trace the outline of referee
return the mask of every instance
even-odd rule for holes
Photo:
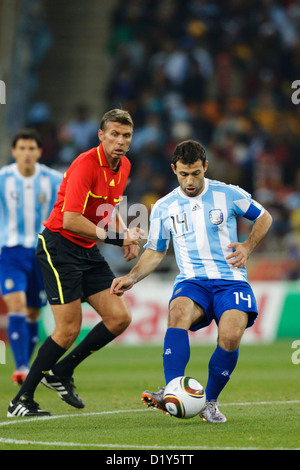
[[[77,408],[83,408],[84,404],[80,396],[74,391],[73,374],[74,368],[92,353],[99,350],[123,332],[131,323],[131,315],[123,296],[110,296],[110,286],[115,276],[96,246],[96,240],[124,247],[126,260],[134,259],[138,254],[140,240],[144,232],[137,227],[127,230],[116,208],[122,197],[130,171],[131,164],[125,155],[130,145],[134,127],[130,113],[115,108],[103,116],[98,134],[100,145],[78,156],[65,173],[58,194],[57,200],[51,213],[39,238],[36,254],[43,276],[48,300],[51,305],[55,322],[55,329],[41,347],[25,381],[9,406],[7,416],[33,416],[50,415],[47,411],[41,410],[33,398],[35,390],[40,381],[49,388],[55,390],[64,401]],[[80,332],[82,317],[81,304],[85,300],[100,314],[101,320],[73,350],[60,361],[59,360],[75,341]],[[113,218],[117,233],[108,232],[107,228]]]

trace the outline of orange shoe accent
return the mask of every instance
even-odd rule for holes
[[[166,409],[165,406],[160,404],[151,394],[152,393],[144,392],[141,397],[141,398],[145,405],[149,407],[150,408],[156,408],[163,411],[165,415],[166,414],[169,414]]]
[[[27,375],[17,370],[13,373],[12,378],[12,380],[15,385],[22,385],[24,382],[27,376]]]

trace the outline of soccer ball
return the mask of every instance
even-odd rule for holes
[[[203,386],[195,379],[190,377],[182,376],[183,377],[178,377],[169,382],[166,387],[164,393],[164,398],[165,406],[169,414],[178,418],[187,419],[194,417],[204,408],[206,397]]]

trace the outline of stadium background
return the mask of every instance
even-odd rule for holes
[[[300,339],[300,106],[292,102],[292,83],[300,77],[300,5],[298,1],[252,0],[239,1],[171,0],[85,0],[0,0],[0,79],[6,84],[6,104],[0,104],[0,166],[10,163],[10,138],[19,128],[27,126],[38,128],[44,143],[43,163],[63,171],[81,151],[95,145],[100,116],[109,108],[121,106],[131,112],[135,122],[134,138],[128,155],[132,163],[131,181],[126,191],[129,205],[139,202],[150,208],[155,201],[172,189],[175,183],[170,167],[171,153],[177,142],[189,138],[200,140],[206,148],[210,165],[208,176],[241,186],[247,190],[271,212],[274,222],[270,233],[252,255],[248,264],[249,279],[257,296],[261,315],[255,326],[244,338],[249,342],[273,341],[277,338]],[[125,343],[161,343],[166,324],[167,304],[176,270],[171,248],[159,271],[136,286],[127,296],[132,309],[134,322],[118,341]],[[118,275],[127,271],[133,265],[123,262],[122,254],[117,247],[106,247],[104,252]],[[42,337],[52,331],[52,317],[48,306],[43,313],[41,323]],[[215,341],[216,331],[214,327],[191,337],[196,343]],[[97,321],[95,313],[85,305],[82,335]],[[0,339],[6,338],[6,319],[4,305],[0,298]],[[243,222],[238,228],[241,241],[246,235],[250,226]]]

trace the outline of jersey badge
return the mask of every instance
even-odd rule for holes
[[[223,222],[224,218],[223,214],[221,210],[222,209],[212,209],[214,210],[210,210],[209,214],[210,222],[214,225],[219,225]]]
[[[44,193],[39,193],[38,196],[38,201],[41,205],[42,204],[46,202],[46,194]]]

